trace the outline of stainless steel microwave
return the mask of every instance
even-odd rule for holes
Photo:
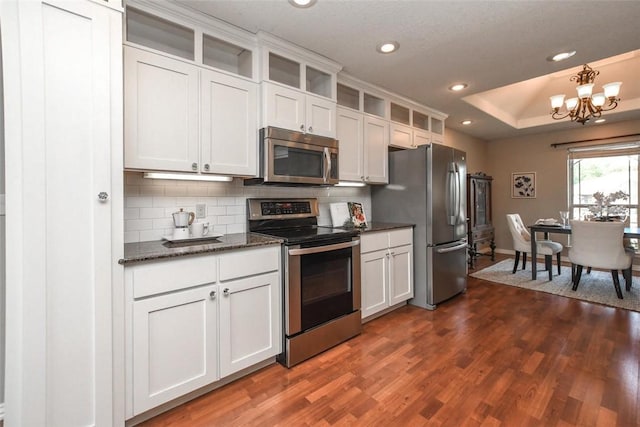
[[[331,138],[303,133],[274,127],[268,127],[260,130],[260,148],[259,177],[245,180],[245,185],[262,184],[299,185],[315,185],[324,186],[337,184],[339,180],[338,171],[338,141]]]

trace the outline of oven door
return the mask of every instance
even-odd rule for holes
[[[285,335],[290,337],[360,309],[360,240],[358,236],[346,241],[321,245],[315,244],[287,246],[285,296]]]
[[[265,146],[262,150],[265,154],[264,163],[264,182],[278,182],[323,185],[332,185],[338,183],[338,148],[311,144],[295,141],[287,141],[274,138],[266,138],[264,142]]]

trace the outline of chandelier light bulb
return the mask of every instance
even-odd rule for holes
[[[575,109],[577,107],[579,98],[574,97],[567,100],[566,101],[566,106],[567,110],[571,111]]]
[[[587,83],[589,84],[585,84],[577,86],[577,91],[579,99],[580,98],[588,98],[590,97],[592,93],[592,89],[594,85],[593,83]]]
[[[561,108],[564,102],[565,94],[560,94],[562,95],[555,95],[550,97],[551,103],[552,108],[556,109],[557,108]]]
[[[612,82],[607,84],[603,85],[604,95],[608,98],[614,98],[618,96],[622,82]]]
[[[592,95],[592,99],[591,100],[593,105],[597,107],[601,107],[605,104],[606,100],[604,93],[600,92],[602,93],[597,93]]]

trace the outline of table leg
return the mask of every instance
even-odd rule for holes
[[[532,280],[536,280],[537,272],[537,254],[536,233],[534,230],[531,234],[530,242],[531,244],[531,262],[532,276]]]

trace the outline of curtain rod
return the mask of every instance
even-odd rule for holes
[[[574,144],[579,144],[579,143],[599,141],[616,139],[619,138],[632,137],[636,137],[640,136],[640,134],[636,133],[637,134],[633,134],[621,135],[612,137],[600,138],[586,139],[588,140],[573,141],[557,143],[553,143],[549,146],[553,148],[559,148],[557,147],[564,146]]]

